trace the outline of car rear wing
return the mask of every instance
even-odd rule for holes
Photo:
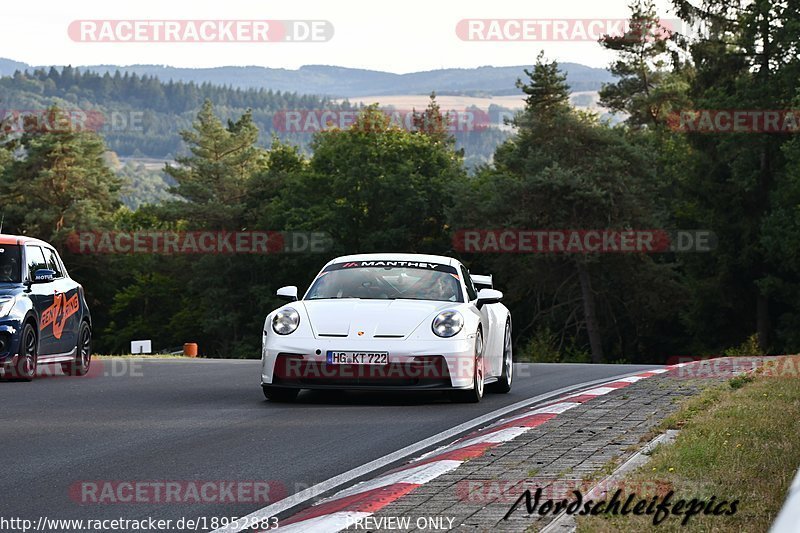
[[[490,273],[490,275],[470,275],[471,279],[478,290],[486,288],[491,289],[493,288],[493,277]]]

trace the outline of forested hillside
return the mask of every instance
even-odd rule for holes
[[[166,81],[189,82],[246,89],[268,89],[292,93],[354,98],[358,96],[400,94],[427,94],[434,91],[444,94],[501,95],[515,94],[514,84],[524,66],[499,67],[489,66],[459,69],[444,69],[404,74],[322,65],[309,65],[293,70],[249,66],[245,67],[181,68],[158,65],[137,65],[127,66],[105,65],[80,66],[80,70],[114,75],[118,71],[124,74],[153,77]],[[598,91],[602,84],[613,81],[613,77],[606,69],[589,67],[573,63],[564,63],[561,68],[568,74],[568,79],[573,91]],[[11,75],[16,71],[43,69],[48,71],[49,67],[36,67],[15,61],[0,58],[0,75]]]
[[[223,120],[234,118],[249,110],[260,133],[259,140],[260,146],[269,146],[273,135],[298,146],[307,152],[314,132],[282,127],[286,113],[310,112],[315,117],[326,111],[340,112],[355,109],[349,104],[336,102],[328,98],[262,89],[243,89],[190,82],[162,82],[155,77],[116,72],[102,74],[66,67],[15,73],[9,77],[0,78],[0,113],[7,114],[16,110],[42,110],[54,104],[64,109],[96,114],[101,122],[100,130],[109,149],[121,157],[133,157],[171,160],[180,154],[183,148],[179,132],[190,127],[193,119],[202,102],[209,99]],[[455,132],[458,148],[464,148],[468,166],[489,162],[496,146],[508,136],[496,128],[482,128],[473,130],[465,129]],[[499,112],[507,110],[494,106],[490,116],[482,113],[495,126],[502,123]]]
[[[440,253],[460,257],[474,273],[493,273],[514,318],[515,356],[545,361],[621,361],[658,363],[682,354],[796,353],[800,346],[800,143],[792,128],[753,127],[736,130],[683,128],[673,120],[699,110],[777,110],[789,117],[800,93],[800,34],[785,29],[797,27],[798,12],[755,1],[739,9],[716,2],[700,13],[675,0],[680,16],[702,36],[672,34],[669,39],[606,38],[600,45],[613,52],[615,81],[600,90],[601,104],[627,118],[615,126],[572,105],[568,79],[557,63],[539,54],[515,84],[526,103],[507,139],[494,150],[492,162],[470,171],[434,97],[410,128],[397,127],[377,107],[362,108],[355,123],[315,134],[303,148],[290,139],[270,139],[268,114],[287,105],[315,107],[329,103],[316,97],[161,82],[151,78],[49,71],[0,80],[4,106],[50,105],[55,99],[63,108],[104,106],[103,111],[145,109],[155,125],[145,132],[16,130],[6,122],[0,132],[0,207],[6,230],[50,239],[64,252],[72,274],[84,283],[95,322],[96,348],[101,351],[124,352],[132,339],[150,338],[158,348],[196,341],[205,355],[257,358],[264,316],[280,303],[274,291],[285,284],[305,288],[324,262],[343,253],[390,251]],[[247,231],[326,232],[331,248],[317,253],[232,254],[79,253],[68,246],[74,232]],[[461,230],[701,230],[715,234],[715,247],[556,253],[498,249],[464,250],[455,239]],[[140,171],[108,159],[107,146],[126,154],[152,142],[155,150],[178,155],[165,171],[174,186],[154,205],[123,204],[127,192],[120,174]],[[634,2],[631,25],[656,20],[652,1]]]

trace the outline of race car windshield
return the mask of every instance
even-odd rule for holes
[[[357,267],[324,272],[315,280],[306,297],[307,300],[352,298],[367,299],[405,299],[462,302],[462,293],[458,279],[454,273],[406,267]]]
[[[16,245],[0,245],[0,284],[5,283],[20,283],[21,279],[20,258],[20,247]]]

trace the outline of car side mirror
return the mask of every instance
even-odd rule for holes
[[[296,286],[285,286],[278,289],[276,294],[279,298],[290,301],[298,301],[298,290]]]
[[[493,289],[481,289],[478,293],[477,302],[477,306],[482,307],[483,305],[497,303],[501,301],[503,297],[503,292]]]
[[[33,283],[37,284],[50,282],[54,280],[56,272],[52,270],[48,269],[37,269],[34,274]]]

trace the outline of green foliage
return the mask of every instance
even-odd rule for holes
[[[206,100],[211,102],[223,122],[247,114],[259,132],[259,145],[268,147],[274,134],[286,142],[300,146],[308,154],[314,133],[280,126],[286,122],[285,112],[310,112],[351,110],[355,108],[347,101],[340,103],[329,98],[263,89],[231,88],[228,79],[218,85],[204,83],[173,81],[161,82],[152,73],[143,75],[128,72],[100,73],[67,67],[60,71],[56,68],[18,72],[12,77],[0,77],[0,95],[5,109],[40,110],[55,104],[78,115],[86,113],[103,119],[96,121],[109,149],[126,158],[172,159],[181,155],[184,147],[180,133],[191,128],[197,112]],[[457,145],[468,153],[466,163],[469,169],[490,162],[496,146],[508,137],[508,133],[493,127],[466,131],[455,131]],[[584,75],[592,79],[594,74],[586,71],[575,82],[586,90],[595,88],[600,81],[585,82]],[[131,204],[149,201],[145,199],[133,199]]]
[[[752,334],[744,341],[740,345],[723,350],[723,355],[729,357],[759,356],[764,355],[764,353],[759,346],[757,334]]]
[[[670,30],[664,27],[657,16],[653,0],[637,0],[631,5],[630,30],[624,34],[616,36],[605,36],[601,41],[602,47],[617,53],[617,59],[610,65],[610,71],[616,76],[618,81],[604,85],[600,92],[600,104],[611,110],[629,114],[626,123],[635,128],[644,126],[655,127],[664,126],[670,115],[680,110],[689,103],[688,93],[689,85],[687,78],[688,72],[675,56],[670,54]],[[670,62],[675,62],[674,70],[670,69]]]
[[[591,357],[588,351],[577,346],[574,339],[568,341],[554,332],[547,326],[541,326],[523,346],[515,351],[514,357],[517,362],[548,363],[591,363]]]
[[[275,135],[273,114],[282,109],[350,108],[315,97],[178,82],[162,83],[149,76],[83,73],[69,67],[0,78],[5,107],[37,109],[59,102],[62,109],[93,106],[104,112],[143,111],[144,128],[96,133],[75,131],[18,133],[0,123],[0,191],[6,231],[35,234],[63,246],[63,237],[73,230],[231,230],[326,231],[333,237],[334,247],[324,254],[164,256],[66,256],[72,275],[84,282],[95,319],[99,351],[124,352],[131,338],[151,338],[159,348],[197,341],[204,353],[232,357],[257,357],[264,316],[279,303],[273,292],[280,285],[306,285],[326,259],[345,253],[388,251],[452,254],[451,234],[457,229],[703,229],[715,232],[719,243],[712,253],[616,254],[478,254],[461,258],[476,273],[493,273],[513,315],[518,360],[659,362],[676,353],[720,353],[733,356],[798,351],[800,337],[800,141],[788,135],[673,132],[666,117],[682,109],[797,109],[798,100],[800,19],[792,6],[762,0],[737,4],[713,0],[698,9],[686,0],[673,0],[677,14],[701,36],[673,34],[668,40],[649,38],[657,22],[652,2],[641,0],[632,5],[633,30],[648,38],[605,38],[601,44],[618,55],[610,69],[619,77],[602,90],[602,102],[628,119],[617,127],[570,105],[568,80],[557,64],[540,57],[517,86],[526,97],[526,108],[513,119],[511,133],[494,130],[450,134],[436,99],[414,116],[412,132],[393,126],[377,106],[364,107],[354,125],[309,136]],[[175,160],[162,171],[121,162],[105,146],[103,138],[122,159],[135,153]],[[724,349],[754,330],[758,332],[736,348]]]
[[[410,132],[392,125],[384,114],[374,105],[365,109],[351,127],[345,130],[331,130],[318,135],[313,144],[314,153],[307,165],[292,164],[302,170],[286,176],[287,182],[268,210],[269,215],[283,218],[292,229],[318,230],[322,227],[331,233],[337,252],[369,252],[389,249],[413,252],[429,252],[443,249],[449,243],[445,215],[445,210],[465,176],[460,156],[440,133]]]
[[[123,165],[115,165],[115,173],[123,182],[120,199],[125,206],[131,209],[136,210],[145,205],[157,205],[176,199],[175,195],[169,192],[175,184],[174,180],[161,169],[152,169],[141,163],[136,164],[128,162]]]
[[[334,239],[336,252],[369,251],[389,248],[407,251],[437,251],[448,245],[444,207],[464,176],[463,161],[440,129],[410,132],[393,126],[375,106],[365,109],[351,128],[320,133],[314,142],[314,156],[307,160],[297,148],[275,139],[269,151],[257,146],[258,132],[248,113],[225,125],[215,114],[212,105],[207,101],[195,119],[193,129],[182,133],[191,154],[165,170],[177,185],[171,191],[180,199],[142,208],[134,213],[120,212],[115,225],[128,229],[219,230],[291,230],[330,231]],[[257,357],[264,316],[280,303],[273,293],[280,285],[308,283],[326,257],[310,254],[271,256],[144,257],[133,269],[113,298],[104,350],[112,352],[125,351],[128,339],[146,336],[160,346],[177,346],[189,340],[198,342],[204,353],[230,357]],[[434,124],[436,107],[431,105],[421,120]]]
[[[755,379],[753,375],[744,373],[727,380],[729,385],[733,389],[737,389],[741,388],[745,385],[754,381]]]
[[[51,132],[32,131],[23,134],[16,142],[23,156],[7,160],[3,179],[0,183],[0,196],[3,200],[2,209],[6,216],[5,231],[34,235],[59,242],[67,234],[73,231],[100,227],[119,204],[118,195],[121,183],[106,165],[104,158],[105,149],[102,138],[93,133],[67,130]],[[47,112],[54,118],[63,112],[54,106]]]
[[[647,143],[632,142],[624,130],[601,124],[593,116],[577,112],[570,106],[564,80],[555,63],[547,63],[540,57],[527,84],[520,84],[529,95],[526,110],[515,119],[519,132],[497,150],[494,168],[485,168],[457,198],[450,216],[454,228],[587,229],[612,229],[664,227],[660,212],[653,204],[656,189],[655,168]],[[584,255],[510,254],[501,256],[469,258],[471,262],[492,273],[506,284],[507,304],[514,310],[516,332],[528,333],[543,324],[583,345],[589,345],[595,361],[603,360],[604,351],[636,361],[642,356],[642,347],[660,336],[659,329],[674,327],[673,304],[681,293],[671,268],[643,255],[617,254]]]

